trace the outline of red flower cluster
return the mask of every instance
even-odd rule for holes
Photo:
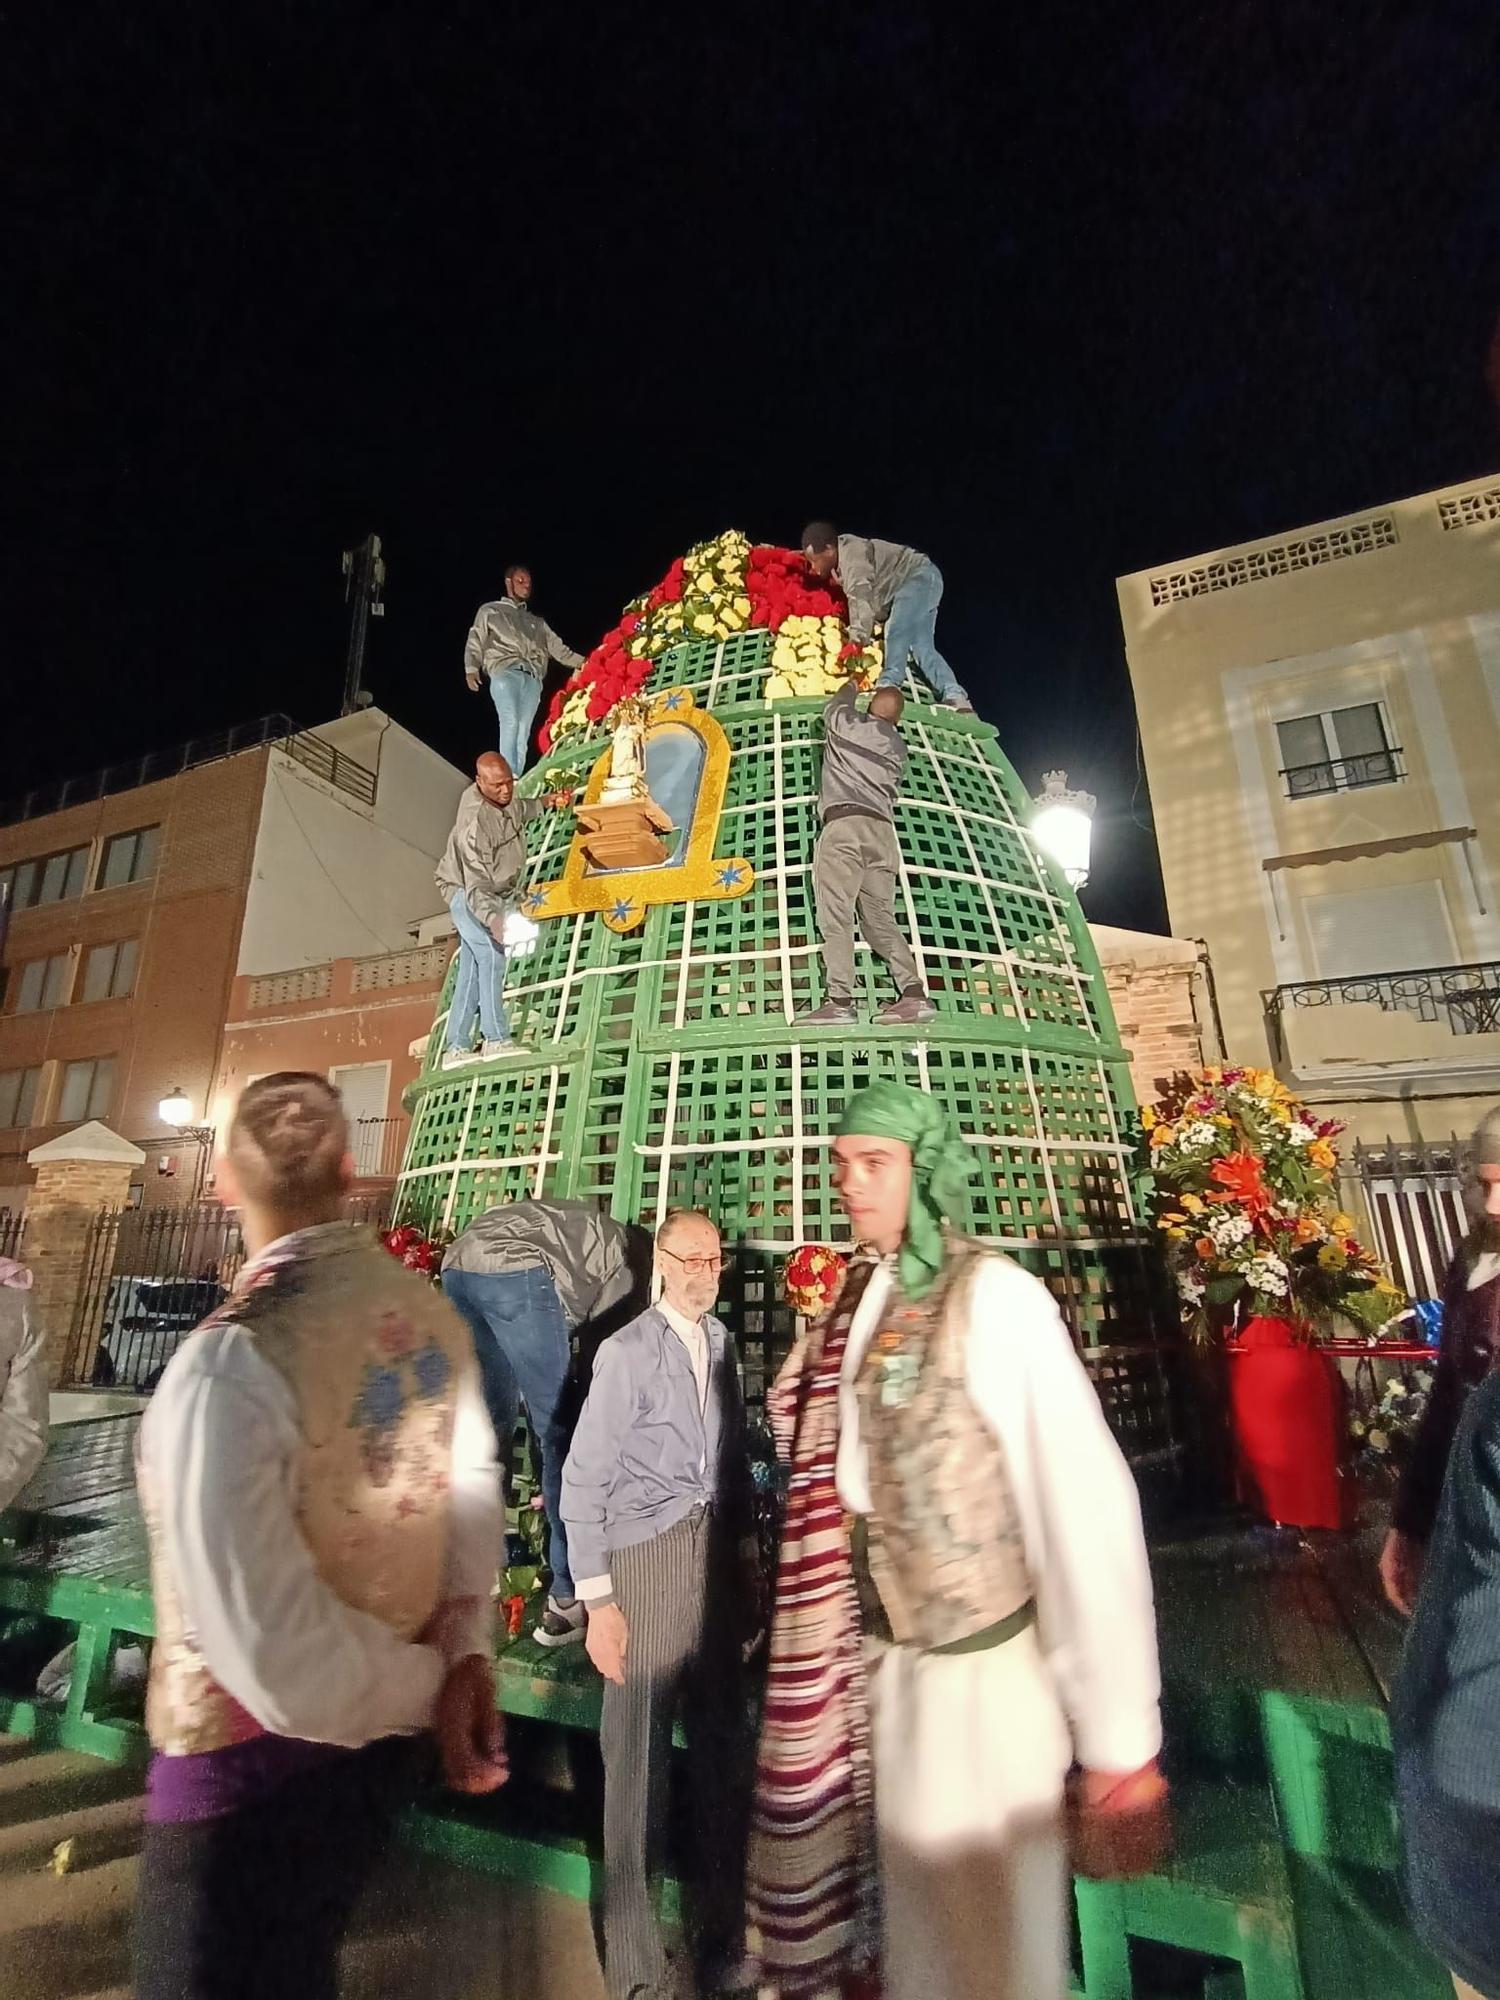
[[[408,1268],[429,1276],[435,1276],[439,1270],[441,1254],[440,1248],[424,1236],[421,1230],[411,1225],[404,1225],[386,1232],[382,1239],[385,1248]]]
[[[752,549],[746,565],[745,588],[752,604],[751,624],[777,633],[788,616],[796,615],[847,618],[847,600],[839,585],[821,582],[813,576],[800,552],[760,544]]]
[[[802,1245],[787,1261],[783,1274],[784,1293],[788,1303],[800,1316],[819,1317],[830,1308],[839,1295],[847,1269],[847,1259],[839,1252],[826,1245]]]

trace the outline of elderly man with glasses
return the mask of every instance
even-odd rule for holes
[[[666,1219],[655,1241],[660,1301],[603,1343],[563,1473],[562,1508],[577,1593],[588,1609],[587,1652],[605,1679],[601,1742],[605,1771],[605,1974],[610,2000],[655,2000],[674,1991],[653,1894],[667,1820],[670,1738],[679,1707],[688,1732],[697,1878],[690,1906],[698,1993],[736,1992],[744,1986],[742,1882],[750,1757],[740,1667],[759,1598],[754,1572],[753,1503],[736,1347],[714,1313],[723,1261],[719,1231],[702,1213],[676,1212]]]

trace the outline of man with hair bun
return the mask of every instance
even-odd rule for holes
[[[146,1721],[152,1746],[137,1919],[135,1993],[143,2000],[215,1995],[332,1996],[339,1940],[415,1775],[415,1738],[434,1731],[449,1785],[462,1792],[491,1792],[507,1775],[492,1679],[492,1587],[503,1526],[494,1442],[466,1326],[433,1286],[390,1259],[370,1232],[339,1218],[353,1172],[342,1100],[322,1076],[286,1071],[259,1079],[242,1093],[228,1133],[226,1176],[241,1205],[248,1258],[228,1298],[172,1357],[140,1429],[138,1472],[157,1622]]]
[[[720,1234],[707,1215],[683,1210],[667,1216],[656,1237],[659,1302],[602,1343],[563,1475],[562,1509],[577,1594],[588,1609],[587,1650],[605,1679],[601,1745],[605,1768],[605,1978],[610,2000],[664,2000],[673,1990],[652,1894],[666,1827],[670,1737],[679,1706],[687,1723],[697,1865],[692,1910],[698,1994],[709,1995],[745,1987],[743,1865],[749,1752],[742,1688],[742,1649],[758,1606],[752,1496],[735,1344],[713,1312],[723,1266]]]

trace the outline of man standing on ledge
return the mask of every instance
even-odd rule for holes
[[[910,1025],[932,1020],[936,1011],[924,988],[911,948],[896,922],[895,907],[900,852],[894,825],[894,807],[908,754],[899,727],[905,699],[897,688],[881,686],[871,696],[867,715],[859,712],[856,686],[851,680],[825,705],[823,758],[818,802],[822,825],[813,860],[813,886],[825,967],[826,1003],[795,1017],[801,1026],[851,1026],[855,1024],[854,918],[857,910],[864,939],[896,979],[900,997],[881,1006],[875,1017],[877,1025]]]
[[[465,646],[464,667],[468,688],[478,693],[487,675],[499,725],[499,750],[517,776],[523,771],[549,658],[573,670],[582,665],[584,657],[564,644],[543,618],[529,609],[533,578],[524,564],[511,563],[505,571],[503,597],[480,606]]]
[[[502,997],[506,961],[504,930],[527,859],[525,826],[534,816],[567,802],[566,792],[518,800],[511,765],[496,752],[485,752],[477,759],[475,783],[461,797],[456,820],[435,875],[437,889],[454,920],[460,941],[458,966],[449,1007],[442,1067],[446,1069],[515,1052],[520,1045],[512,1039]],[[482,1045],[476,1057],[472,1047],[476,1016],[482,1031]]]
[[[803,530],[802,550],[810,568],[821,579],[836,578],[847,596],[849,637],[862,648],[869,644],[876,622],[884,621],[884,665],[879,685],[899,688],[911,657],[942,705],[971,712],[971,702],[935,642],[935,621],[944,586],[941,573],[928,557],[907,546],[839,533],[831,522],[812,522]]]
[[[656,1236],[662,1300],[603,1343],[564,1472],[562,1504],[577,1592],[588,1610],[587,1652],[605,1679],[601,1742],[605,1773],[604,1854],[605,1979],[610,2000],[666,2000],[673,1990],[653,1900],[667,1823],[671,1732],[680,1705],[687,1725],[696,1865],[691,1906],[701,1996],[743,1989],[744,1843],[749,1757],[740,1665],[759,1600],[744,1413],[733,1341],[711,1309],[718,1295],[722,1262],[720,1232],[702,1213],[673,1212]]]
[[[763,1984],[802,1995],[878,1974],[884,2000],[1062,2000],[1066,1986],[1068,1861],[1063,1793],[1074,1758],[1074,1867],[1093,1875],[1136,1873],[1158,1859],[1165,1818],[1152,1595],[1135,1486],[1048,1291],[1016,1264],[944,1226],[977,1163],[930,1095],[882,1082],[851,1100],[834,1143],[833,1179],[860,1246],[836,1303],[795,1345],[768,1401],[768,1417],[792,1473],[778,1571],[749,1863],[750,1922],[760,1931]]]

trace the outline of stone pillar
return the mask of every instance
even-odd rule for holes
[[[34,1276],[29,1308],[45,1333],[49,1384],[56,1389],[64,1378],[75,1312],[85,1285],[87,1257],[93,1229],[101,1210],[124,1208],[133,1171],[144,1163],[145,1154],[97,1121],[91,1121],[28,1153],[37,1178],[27,1200],[21,1254]]]

